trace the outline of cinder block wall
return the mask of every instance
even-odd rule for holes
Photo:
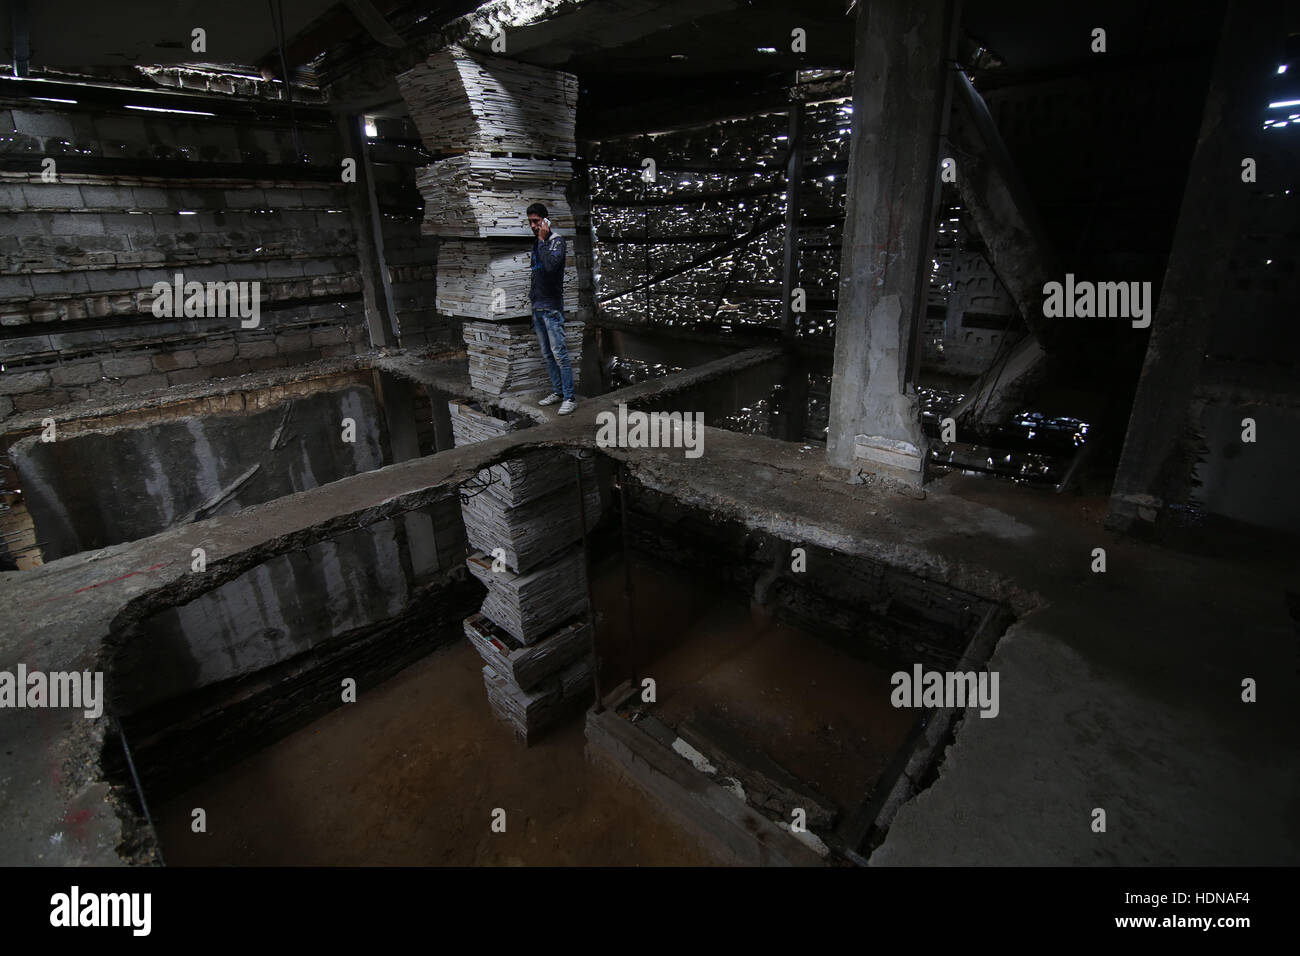
[[[33,103],[30,108],[0,110],[0,402],[0,420],[14,414],[353,353],[369,347],[352,218],[339,172],[340,138],[333,122],[300,122],[298,136],[308,163],[296,163],[291,129],[272,121],[166,114]],[[238,318],[154,318],[151,289],[160,280],[172,282],[179,271],[186,281],[260,281],[261,326],[243,330]],[[57,182],[41,181],[41,159],[55,158]]]

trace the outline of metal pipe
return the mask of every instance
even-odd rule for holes
[[[120,720],[114,719],[127,763],[148,826],[153,834],[160,864],[166,865],[156,828],[152,820],[142,786],[136,770],[127,740]]]

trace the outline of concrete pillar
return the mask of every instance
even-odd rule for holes
[[[1250,151],[1267,102],[1267,80],[1285,32],[1282,6],[1250,1],[1230,4],[1225,20],[1159,301],[1153,317],[1147,351],[1113,488],[1106,526],[1115,531],[1129,531],[1137,521],[1154,523],[1172,490],[1190,481],[1190,463],[1184,433],[1210,330],[1219,308],[1221,293],[1231,282],[1230,268],[1234,245],[1246,227],[1248,188],[1242,181],[1242,160]]]
[[[945,64],[954,10],[953,0],[875,0],[859,7],[856,27],[853,128],[847,184],[846,213],[827,454],[831,467],[848,469],[850,481],[859,481],[867,471],[914,484],[921,483],[925,446],[915,394],[905,382],[910,345],[925,302],[921,292],[931,229],[930,212],[939,159],[937,146]]]
[[[959,194],[986,245],[988,257],[998,277],[1016,303],[1028,327],[1046,351],[1053,351],[1055,328],[1042,316],[1043,285],[1060,274],[1056,254],[1031,198],[984,101],[963,72],[954,77],[956,118],[950,138],[962,155],[955,174]]]

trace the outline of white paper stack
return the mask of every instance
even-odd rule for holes
[[[479,552],[467,558],[467,568],[489,591],[480,611],[522,644],[535,643],[560,624],[578,613],[584,613],[588,605],[584,555],[579,545],[522,575],[505,569],[495,571],[492,555]]]
[[[480,151],[521,153],[531,155],[570,157],[576,153],[574,132],[579,83],[574,75],[502,58],[473,54],[458,46],[451,46],[431,54],[426,62],[398,76],[397,84],[426,148],[436,152]]]
[[[591,647],[591,627],[584,619],[560,627],[534,645],[523,645],[480,613],[464,620],[464,629],[467,637],[483,659],[497,674],[509,679],[522,689],[530,689],[579,658],[589,654]]]
[[[515,241],[501,239],[477,240],[448,239],[439,244],[435,304],[439,312],[485,321],[505,321],[522,318],[532,319],[532,308],[529,296],[531,284],[531,238]],[[577,272],[571,247],[564,274],[564,305],[566,316],[577,314]]]
[[[591,658],[587,657],[576,660],[557,675],[530,690],[524,690],[486,665],[483,669],[484,680],[490,705],[495,715],[513,726],[517,735],[527,742],[550,726],[584,695],[588,693],[592,682]]]
[[[529,571],[582,535],[581,517],[584,513],[589,531],[599,517],[600,501],[595,482],[584,478],[584,495],[581,508],[578,501],[577,484],[570,470],[570,482],[542,496],[516,506],[505,505],[491,483],[467,489],[468,498],[461,504],[467,538],[471,547],[490,555],[501,551],[507,568],[517,573]]]
[[[494,396],[550,391],[552,386],[538,339],[531,323],[466,321],[463,325],[462,336],[467,349],[471,387]],[[576,389],[580,388],[578,372],[581,366],[583,331],[583,322],[565,322],[565,340]]]
[[[565,194],[572,177],[572,166],[568,160],[545,160],[496,157],[478,152],[446,159],[416,171],[416,184],[424,200],[423,234],[444,237],[481,238],[505,237],[531,239],[532,235],[526,221],[526,209],[534,201],[546,205],[553,229],[567,237],[574,236],[576,226]]]

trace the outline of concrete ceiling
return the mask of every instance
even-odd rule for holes
[[[804,0],[797,5],[785,0],[598,0],[567,14],[512,31],[511,57],[584,75],[601,74],[653,74],[666,80],[740,72],[790,72],[802,67],[851,67],[853,52],[852,20],[844,14],[844,0]],[[805,31],[805,54],[792,51],[792,31],[797,28]]]
[[[11,17],[16,2],[26,6],[32,67],[87,67],[191,63],[252,64],[277,47],[268,0],[156,0],[140,3],[120,3],[107,0],[0,0],[0,26],[6,62],[13,62]],[[340,0],[282,0],[284,29],[290,38],[337,4]],[[207,53],[198,54],[191,51],[191,33],[198,26],[206,31]]]
[[[1224,0],[1092,0],[1088,4],[1045,3],[1040,0],[966,0],[963,6],[963,28],[966,35],[986,45],[1002,59],[1005,71],[1017,73],[1098,65],[1108,58],[1157,57],[1166,52],[1202,44],[1217,39],[1225,7]],[[1106,29],[1107,50],[1104,55],[1093,53],[1090,47],[1093,28]]]
[[[852,67],[854,31],[843,0],[590,0],[540,22],[511,30],[507,56],[605,79],[651,77],[670,83],[721,75],[788,74],[799,67]],[[0,0],[0,31],[7,60],[11,57],[10,14],[15,3],[26,4],[33,68],[195,63],[270,64],[276,59],[276,40],[268,0],[158,0],[130,5],[138,12],[124,14],[121,5],[103,0]],[[1092,0],[1086,6],[1026,0],[964,0],[964,31],[998,53],[1009,72],[1064,68],[1098,62],[1088,45],[1092,28],[1102,26],[1108,30],[1109,56],[1150,55],[1212,39],[1223,14],[1224,0]],[[350,6],[358,7],[358,0],[274,0],[282,5],[291,68],[340,43],[373,42]],[[400,31],[409,32],[416,13],[427,31],[473,5],[435,0],[359,0]],[[207,31],[207,54],[190,51],[190,31],[198,25]],[[790,33],[797,26],[807,31],[807,53],[792,53]]]

